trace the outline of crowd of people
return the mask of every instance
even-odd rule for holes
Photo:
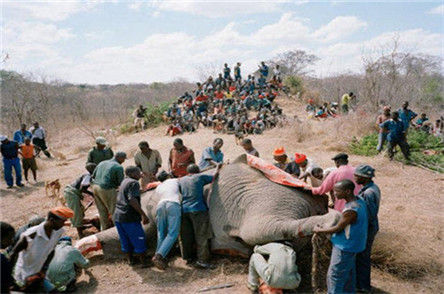
[[[282,85],[281,72],[278,64],[273,70],[263,62],[259,65],[257,76],[251,74],[243,78],[241,72],[241,64],[239,61],[234,68],[233,76],[230,69],[226,63],[221,73],[215,79],[210,75],[206,81],[196,83],[195,89],[190,93],[186,92],[178,98],[176,102],[171,104],[164,114],[164,120],[168,125],[166,135],[174,136],[188,132],[195,132],[200,126],[211,128],[217,133],[225,133],[234,134],[239,140],[249,134],[261,134],[264,130],[273,128],[284,123],[286,118],[282,110],[274,101],[280,91],[285,91],[285,87]],[[145,125],[143,120],[146,109],[141,105],[133,112],[135,130],[143,129]]]
[[[181,138],[176,138],[168,154],[166,170],[162,170],[163,160],[160,152],[152,148],[148,141],[140,141],[133,163],[124,169],[122,165],[129,157],[122,151],[114,152],[104,137],[96,137],[95,145],[87,154],[85,171],[62,190],[67,207],[55,207],[49,211],[47,217],[33,216],[28,223],[16,231],[9,223],[1,222],[1,245],[7,252],[1,255],[2,293],[8,293],[10,289],[32,293],[41,292],[75,291],[78,269],[87,267],[90,263],[72,244],[72,238],[65,236],[63,226],[68,219],[81,239],[93,220],[85,219],[85,197],[92,197],[99,213],[97,229],[101,231],[115,226],[119,235],[122,251],[127,254],[129,264],[147,267],[151,264],[163,271],[168,267],[168,257],[174,245],[178,241],[182,259],[200,269],[213,269],[209,241],[212,235],[208,207],[204,199],[204,187],[216,180],[226,161],[223,152],[224,140],[215,137],[212,145],[203,149],[198,161],[193,150],[186,146]],[[274,166],[302,181],[309,182],[311,187],[304,189],[313,197],[330,194],[330,207],[342,214],[338,224],[328,228],[314,227],[313,234],[332,234],[331,240],[333,247],[327,278],[328,293],[370,292],[371,288],[371,252],[374,239],[379,230],[378,215],[381,192],[373,180],[376,170],[368,165],[351,166],[346,153],[339,153],[332,158],[334,166],[321,168],[314,158],[300,152],[289,155],[282,145],[273,150]],[[252,75],[243,80],[241,73],[241,64],[237,63],[232,73],[227,64],[215,80],[210,76],[204,83],[198,83],[193,95],[186,93],[170,106],[164,116],[168,126],[167,135],[175,136],[187,132],[194,132],[201,125],[212,128],[215,133],[233,133],[247,155],[260,156],[251,139],[245,137],[249,134],[261,134],[265,129],[277,126],[285,117],[281,109],[274,101],[282,87],[279,67],[274,68],[271,79],[271,71],[263,61],[259,66],[259,79]],[[285,242],[273,242],[255,247],[249,263],[248,286],[253,293],[259,292],[259,278],[271,287],[283,289],[296,289],[302,280],[295,262],[296,254],[290,244]],[[41,152],[51,158],[46,144],[44,129],[36,122],[29,131],[24,123],[14,134],[14,141],[4,136],[0,137],[7,187],[13,188],[12,168],[15,168],[16,186],[22,187],[20,156],[27,182],[29,168],[37,182],[37,167],[35,158]],[[382,151],[386,140],[389,157],[393,158],[395,148],[398,144],[405,157],[409,159],[409,146],[406,140],[406,135],[411,125],[420,130],[438,136],[443,134],[443,118],[432,124],[424,113],[414,122],[416,115],[406,101],[399,110],[392,112],[387,105],[376,123],[380,130],[377,151]],[[159,197],[156,210],[157,244],[154,257],[147,257],[147,241],[143,226],[149,223],[149,218],[141,205],[141,196],[144,191],[155,190]],[[309,100],[306,110],[316,119],[348,114],[350,104],[356,97],[352,92],[343,96],[340,105],[333,103],[316,106],[313,100]],[[143,130],[145,126],[144,117],[146,109],[141,106],[134,112],[136,130]]]

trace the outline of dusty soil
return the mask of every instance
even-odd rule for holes
[[[371,158],[351,155],[351,165],[370,164],[378,171],[375,181],[381,189],[382,197],[379,215],[381,227],[374,248],[373,284],[379,293],[439,293],[444,287],[443,268],[444,262],[443,247],[444,216],[443,212],[444,190],[444,176],[410,166],[405,166],[398,162],[390,162],[383,155]],[[126,292],[167,293],[192,293],[206,287],[224,284],[235,284],[231,288],[211,291],[214,293],[249,293],[246,287],[247,261],[219,257],[214,260],[218,268],[209,271],[197,270],[186,265],[180,258],[174,257],[165,273],[153,268],[145,269],[131,267],[122,261],[106,261],[99,255],[91,256],[91,267],[79,277],[79,292],[121,293]],[[24,224],[32,214],[45,215],[55,201],[45,195],[44,181],[59,179],[63,186],[71,182],[84,171],[87,152],[94,144],[92,137],[77,129],[71,129],[58,138],[52,138],[49,143],[59,159],[38,158],[38,183],[26,183],[25,187],[6,191],[3,181],[1,185],[1,219],[18,227]],[[289,154],[302,151],[325,168],[334,165],[330,158],[339,152],[346,151],[350,138],[369,130],[363,119],[352,116],[335,120],[306,122],[302,113],[303,106],[296,102],[279,99],[289,115],[299,114],[300,122],[292,118],[288,126],[267,131],[262,135],[250,137],[262,158],[272,162],[271,153],[276,146],[284,146]],[[160,151],[166,169],[166,162],[173,138],[164,136],[165,127],[159,127],[142,132],[113,138],[113,149],[127,152],[130,156],[123,166],[134,164],[133,157],[139,141],[147,140],[153,148]],[[217,135],[206,129],[199,129],[197,133],[182,135],[185,145],[193,149],[198,160],[204,147],[211,145],[214,138],[219,137],[224,139],[223,151],[227,160],[232,160],[242,153],[242,148],[236,145],[233,135]],[[87,216],[93,216],[97,212],[94,206],[87,211]],[[76,239],[75,229],[69,228],[66,233]]]

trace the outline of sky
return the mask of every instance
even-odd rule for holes
[[[444,57],[444,6],[442,0],[432,1],[298,1],[109,1],[41,1],[1,0],[1,33],[2,69],[37,74],[71,83],[104,84],[167,82],[184,79],[191,82],[199,80],[201,72],[228,63],[232,68],[236,62],[241,62],[243,75],[253,72],[261,60],[270,60],[278,54],[290,50],[303,50],[320,58],[313,68],[312,75],[320,78],[348,72],[363,72],[363,57],[375,57],[389,52],[393,47],[393,39],[398,38],[400,51],[429,54]]]

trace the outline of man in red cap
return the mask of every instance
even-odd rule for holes
[[[39,293],[43,291],[47,293],[52,291],[56,288],[45,278],[46,271],[54,254],[54,249],[57,243],[64,232],[63,226],[66,220],[74,216],[73,210],[66,207],[55,207],[49,211],[46,221],[36,226],[30,228],[21,235],[20,239],[14,247],[12,251],[10,260],[14,260],[18,256],[15,266],[15,272],[14,276],[16,284],[20,287],[20,291],[24,291],[34,293]]]
[[[303,173],[299,176],[299,180],[300,178],[306,182],[307,181],[307,177],[310,177],[311,183],[313,187],[313,182],[315,182],[314,177],[312,174],[312,170],[315,168],[319,167],[312,159],[307,157],[305,154],[299,153],[295,153],[295,161]]]
[[[282,147],[277,147],[273,152],[273,156],[275,161],[274,165],[280,169],[294,176],[295,177],[299,177],[300,173],[300,169],[299,167],[294,160],[291,160],[286,154],[284,147],[280,146]]]

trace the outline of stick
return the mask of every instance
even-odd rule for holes
[[[93,205],[94,201],[90,201],[86,206],[84,210],[84,212],[90,207]]]
[[[235,285],[233,284],[224,284],[220,285],[214,286],[203,288],[197,291],[198,292],[203,292],[215,290],[220,289],[233,287]]]
[[[317,277],[318,257],[319,256],[317,243],[315,239],[317,238],[317,234],[315,233],[312,238],[312,263],[312,277],[311,281],[312,287],[312,291],[315,292],[318,290]]]

